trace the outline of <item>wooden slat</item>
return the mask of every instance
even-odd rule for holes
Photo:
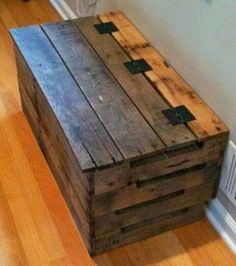
[[[80,163],[82,170],[87,170],[92,168],[112,164],[122,160],[122,156],[92,109],[83,95],[75,82],[45,35],[40,28],[36,26],[11,31],[12,35],[25,59],[27,63],[33,72],[38,83],[62,128],[69,141],[74,153],[76,154],[77,158]],[[24,40],[31,40],[26,42]]]
[[[171,125],[162,112],[164,110],[170,108],[142,74],[132,75],[123,64],[131,59],[128,56],[110,34],[106,34],[100,35],[93,25],[101,23],[97,19],[93,17],[78,19],[74,21],[82,33],[98,54],[130,98],[148,122],[163,141],[167,147],[171,147],[179,145],[187,145],[196,140],[192,133],[183,124],[175,126]]]
[[[127,229],[122,233],[116,233],[100,239],[96,240],[96,254],[99,254],[107,250],[113,249],[120,246],[128,244],[145,239],[180,226],[186,225],[196,221],[200,219],[203,215],[204,211],[203,204],[199,204],[188,209],[183,209],[182,212],[177,211],[152,221],[147,225],[144,224],[140,227]]]
[[[219,139],[209,140],[204,142],[201,148],[194,145],[171,151],[138,161],[120,165],[118,166],[107,169],[102,169],[96,172],[94,177],[95,189],[95,195],[97,195],[116,190],[120,189],[121,190],[126,187],[133,184],[138,180],[146,180],[152,178],[156,176],[169,174],[180,170],[185,169],[198,165],[206,163],[217,162],[221,156],[221,152],[222,138],[217,138]]]
[[[89,251],[91,250],[90,240],[91,238],[90,233],[90,227],[91,221],[89,217],[84,210],[82,206],[78,196],[75,192],[74,188],[66,177],[63,170],[65,168],[60,163],[59,159],[56,159],[57,155],[57,151],[53,148],[56,147],[52,145],[43,130],[41,130],[41,144],[40,146],[46,158],[49,163],[61,192],[69,208],[78,228],[83,239]]]
[[[131,163],[131,167],[133,171],[133,175],[137,178],[144,181],[156,176],[174,173],[180,170],[189,168],[198,165],[202,164],[206,164],[214,162],[219,165],[218,162],[220,156],[221,150],[221,138],[217,139],[213,139],[205,142],[203,147],[201,148],[193,146],[186,147],[172,151],[166,152],[162,157],[158,156],[144,159],[137,162]]]
[[[20,81],[20,88],[22,99],[22,107],[29,123],[34,133],[40,147],[44,155],[48,162],[60,189],[63,195],[80,231],[84,241],[90,250],[90,220],[87,214],[88,206],[88,196],[84,195],[82,186],[80,186],[80,192],[79,196],[75,191],[77,189],[73,187],[66,173],[71,173],[71,168],[66,159],[67,153],[65,152],[61,154],[59,146],[57,144],[58,138],[44,127],[44,124],[40,122],[40,117],[37,115],[35,115],[35,108],[32,103],[30,98],[28,96],[25,86],[24,87]],[[76,176],[77,180],[79,178],[78,173]],[[72,173],[69,177],[73,179]]]
[[[95,237],[100,239],[102,235],[107,235],[115,233],[120,232],[122,227],[140,222],[140,221],[152,219],[166,214],[175,211],[207,201],[212,197],[212,191],[216,181],[214,180],[213,182],[194,187],[188,189],[175,192],[171,194],[152,201],[146,202],[136,205],[130,207],[119,212],[111,212],[103,216],[97,217],[95,221]]]
[[[152,179],[150,183],[140,186],[138,182],[124,188],[110,192],[105,193],[100,195],[95,195],[92,199],[93,210],[95,217],[101,216],[111,211],[115,211],[123,209],[131,206],[137,204],[141,203],[161,197],[180,190],[185,189],[205,183],[216,178],[212,171],[211,172],[203,165],[192,169],[182,170],[176,173],[164,176],[160,176]]]
[[[136,108],[120,86],[96,54],[90,47],[88,43],[73,23],[70,21],[58,24],[48,24],[43,26],[43,29],[53,43],[55,47],[74,77],[86,97],[122,153],[126,159],[136,158],[145,155],[164,149],[164,145]]]
[[[53,113],[49,107],[45,98],[42,94],[41,91],[33,77],[23,58],[16,49],[15,53],[16,53],[17,64],[20,70],[18,73],[18,79],[23,109],[40,146],[44,149],[44,153],[46,153],[46,143],[52,151],[48,153],[54,158],[54,160],[60,168],[60,177],[67,181],[76,193],[81,205],[82,205],[84,213],[89,213],[88,203],[89,199],[89,195],[91,192],[89,174],[85,174],[81,172],[79,165],[74,155],[70,151],[70,146],[65,142],[62,134],[60,134],[60,127],[57,123]],[[51,166],[50,159],[49,165]],[[54,131],[51,130],[52,127]]]
[[[145,73],[146,77],[153,83],[155,87],[165,100],[174,107],[181,105],[185,105],[191,112],[195,116],[196,120],[188,123],[188,125],[193,132],[198,138],[200,140],[213,136],[227,133],[228,129],[225,125],[207,105],[175,71],[172,67],[167,65],[164,58],[153,48],[150,44],[137,30],[122,12],[117,11],[98,16],[102,22],[107,22],[111,21],[118,27],[119,32],[112,33],[113,36],[124,49],[132,59],[144,58],[152,66],[153,70]]]
[[[35,109],[31,102],[30,98],[28,96],[24,86],[20,83],[20,89],[22,97],[22,107],[33,131],[38,142],[44,153],[47,159],[49,156],[50,158],[49,166],[53,161],[53,166],[55,166],[59,169],[56,173],[60,172],[60,178],[66,179],[69,184],[71,179],[75,179],[79,180],[80,178],[78,171],[78,167],[75,165],[71,165],[70,162],[74,160],[69,156],[65,147],[63,147],[63,152],[61,152],[60,147],[57,143],[60,137],[57,134],[56,136],[45,127],[43,123],[41,123],[40,118],[36,113],[35,115]],[[88,210],[88,193],[89,189],[84,187],[80,182],[79,186],[80,190],[78,194],[80,199],[82,203],[81,204],[84,209],[84,212]],[[78,188],[78,184],[74,189],[76,191]],[[69,160],[66,160],[68,156]],[[68,177],[69,174],[70,180]]]

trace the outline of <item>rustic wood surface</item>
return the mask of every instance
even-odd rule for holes
[[[127,94],[134,103],[145,118],[166,145],[168,147],[184,145],[188,145],[196,140],[192,133],[187,129],[185,125],[172,126],[161,111],[170,108],[159,95],[158,95],[153,87],[142,74],[133,75],[129,73],[123,63],[130,61],[130,58],[125,53],[119,44],[108,34],[100,35],[94,27],[95,24],[99,24],[99,20],[95,18],[85,18],[83,19],[74,20],[75,23],[88,41],[96,51],[100,57],[110,70],[114,76],[121,85]]]
[[[183,209],[163,216],[160,218],[153,219],[152,222],[148,221],[148,223],[142,222],[133,226],[129,227],[128,226],[123,228],[123,232],[121,234],[120,232],[112,234],[96,240],[96,254],[102,253],[105,250],[109,249],[113,249],[121,245],[128,244],[135,242],[135,241],[145,239],[156,234],[169,230],[178,226],[182,226],[195,221],[201,218],[204,212],[203,205],[197,205],[192,207]]]
[[[46,0],[31,0],[26,3],[16,0],[1,0],[0,5],[0,131],[0,177],[0,238],[1,242],[0,259],[0,265],[97,265],[101,266],[124,265],[206,265],[235,265],[235,258],[208,222],[204,219],[200,222],[171,231],[150,239],[120,248],[97,257],[93,260],[89,257],[84,245],[49,169],[36,143],[32,133],[21,110],[16,75],[15,61],[11,39],[8,33],[9,28],[41,23],[57,21],[59,17]]]
[[[54,45],[60,55],[69,69],[82,91],[118,147],[125,159],[131,159],[140,157],[164,149],[165,146],[157,135],[147,123],[124,92],[115,79],[103,64],[97,55],[90,47],[86,40],[71,21],[58,24],[47,24],[42,27],[45,32]],[[67,38],[66,42],[63,41]]]
[[[140,186],[136,183],[132,185],[124,187],[120,189],[109,192],[99,195],[93,197],[93,202],[95,218],[109,211],[122,209],[136,204],[155,199],[162,196],[167,195],[180,190],[185,189],[202,184],[209,182],[210,180],[214,181],[216,178],[212,169],[210,170],[202,165],[185,170],[181,170],[168,175],[163,176],[159,181],[158,177],[152,180],[146,185]]]
[[[184,124],[176,127],[172,126],[162,112],[169,107],[143,75],[139,75],[142,82],[142,94],[137,89],[131,93],[138,81],[131,75],[124,65],[128,57],[111,36],[107,42],[102,40],[103,35],[97,33],[94,38],[96,20],[84,19],[82,23],[88,26],[80,28],[80,20],[32,26],[12,30],[11,34],[14,40],[20,90],[23,109],[40,147],[53,173],[87,247],[92,256],[96,255],[119,246],[143,239],[187,223],[194,222],[200,219],[205,201],[213,197],[218,183],[222,151],[227,134],[211,136],[211,139],[199,142]],[[153,214],[151,218],[140,213],[140,208],[146,207],[172,197],[176,198],[185,191],[204,184],[208,189],[208,197],[204,197],[195,208],[195,202],[182,209],[173,203],[169,211],[160,216],[157,209],[150,208]],[[107,178],[107,172],[119,182],[109,182],[109,190],[99,194],[101,179]],[[130,211],[131,217],[122,223],[120,213],[135,209],[139,211]],[[118,222],[113,222],[114,226],[113,231],[106,224],[114,212]],[[122,60],[118,57],[109,63],[113,54],[126,57]],[[148,114],[143,104],[148,105],[150,100],[151,104]],[[125,181],[123,187],[114,189],[113,183],[121,185]],[[101,217],[104,217],[104,226],[100,231]],[[111,49],[109,43],[116,45],[116,49]],[[101,50],[101,43],[108,45]],[[182,130],[183,135],[181,140],[179,136]],[[202,192],[199,188],[199,200]],[[87,32],[93,33],[89,38]],[[107,55],[103,50],[110,51]],[[131,88],[125,84],[132,84]],[[120,65],[114,68],[119,61]],[[86,27],[93,30],[88,31]]]
[[[73,158],[68,150],[67,145],[63,142],[64,138],[59,134],[60,129],[53,120],[54,116],[51,110],[48,110],[47,105],[40,94],[41,90],[37,86],[35,82],[31,88],[32,82],[25,80],[21,80],[22,76],[19,76],[19,86],[22,99],[22,107],[26,116],[37,139],[39,145],[51,167],[62,192],[70,209],[72,214],[76,221],[81,231],[81,234],[89,250],[90,246],[87,240],[90,233],[90,220],[87,213],[90,208],[88,199],[89,187],[84,186],[80,181],[87,178],[81,178],[80,168],[77,161]],[[37,103],[32,102],[28,94],[28,92],[32,90],[32,88],[36,88],[34,93]],[[21,68],[25,67],[23,72],[27,72],[27,67],[22,58],[16,63],[21,64]],[[44,120],[50,120],[50,125],[54,125],[54,131],[50,131],[49,122]],[[77,180],[78,181],[72,184],[71,181]],[[20,58],[19,54],[16,58]],[[15,54],[18,54],[17,50]],[[41,107],[42,104],[43,110]]]
[[[33,72],[38,83],[49,104],[53,110],[57,119],[65,134],[80,164],[82,169],[90,169],[95,167],[114,163],[112,158],[117,161],[122,160],[122,157],[105,130],[103,126],[98,119],[69,73],[61,59],[59,57],[41,29],[37,25],[19,30],[13,30],[12,33],[18,46],[24,53],[24,57],[27,63]],[[101,139],[105,139],[105,143],[111,147],[110,149],[101,142]],[[25,39],[30,39],[30,42],[24,42]],[[110,156],[107,150],[111,152]],[[93,128],[97,128],[96,132]]]
[[[187,145],[197,140],[183,124],[175,127],[170,124],[162,113],[168,106],[143,76],[139,75],[142,85],[142,91],[134,85],[139,82],[127,70],[124,66],[127,56],[111,37],[105,41],[101,35],[96,32],[94,25],[98,20],[85,19],[81,24],[77,21],[67,21],[62,23],[46,24],[41,27],[35,26],[11,31],[18,48],[21,52],[54,113],[66,136],[83,170],[89,170],[95,167],[104,167],[127,160],[137,159],[163,150],[178,145]],[[88,41],[92,43],[95,51],[90,47]],[[106,46],[101,49],[101,42]],[[117,55],[113,60],[111,54]],[[25,42],[24,39],[30,39],[30,42]],[[93,30],[87,31],[88,26]],[[225,129],[224,135],[228,134]],[[136,36],[138,32],[134,29]],[[220,134],[215,132],[215,136]],[[205,113],[201,115],[206,117]]]
[[[212,189],[215,182],[208,182],[210,183],[203,184],[186,189],[183,189],[173,193],[161,197],[157,199],[142,203],[131,206],[124,209],[112,212],[96,218],[95,227],[95,237],[99,239],[99,236],[108,235],[116,232],[120,232],[122,227],[126,225],[134,224],[144,220],[149,220],[163,215],[169,213],[195,205],[209,200],[212,196]],[[103,222],[106,221],[106,223]]]
[[[221,156],[222,142],[221,138],[214,140],[212,140],[205,142],[203,147],[200,148],[194,145],[171,151],[138,161],[124,164],[120,166],[113,167],[111,170],[110,168],[103,170],[101,170],[95,173],[94,181],[95,185],[95,195],[101,194],[119,189],[121,190],[129,185],[131,185],[137,182],[137,180],[142,181],[150,179],[157,176],[166,175],[179,170],[190,168],[196,165],[200,165],[209,162],[213,162],[218,160]],[[220,159],[219,164],[222,163]]]
[[[99,17],[102,22],[108,22],[112,21],[117,27],[120,30],[111,34],[124,49],[132,59],[136,60],[137,59],[144,58],[151,66],[154,70],[145,73],[146,77],[148,78],[163,97],[164,99],[174,107],[181,105],[185,105],[192,113],[195,117],[197,119],[188,123],[189,127],[196,136],[200,140],[219,134],[223,134],[228,131],[227,127],[225,125],[218,117],[192,89],[182,78],[181,76],[177,74],[173,68],[167,64],[165,60],[137,30],[122,12],[117,11],[101,15]]]

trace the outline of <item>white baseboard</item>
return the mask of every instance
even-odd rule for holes
[[[71,9],[65,1],[61,0],[49,0],[50,2],[62,18],[63,19],[65,20],[70,19],[74,19],[78,17],[75,12]]]
[[[227,211],[217,198],[213,200],[206,207],[206,215],[208,219],[215,229],[226,243],[231,250],[236,256],[236,222],[232,217]]]

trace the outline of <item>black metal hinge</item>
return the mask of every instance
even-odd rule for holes
[[[176,125],[190,122],[191,121],[195,120],[195,118],[191,112],[183,105],[174,108],[168,109],[162,111],[171,124],[175,126]]]
[[[129,62],[124,63],[124,64],[131,74],[137,74],[146,72],[152,70],[151,66],[147,63],[145,59],[141,59],[137,60],[133,60]]]
[[[109,22],[105,23],[95,24],[94,26],[100,34],[105,34],[119,31],[118,29],[113,22]]]

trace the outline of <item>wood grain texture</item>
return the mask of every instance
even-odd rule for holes
[[[168,175],[160,176],[154,176],[153,179],[147,181],[142,183],[142,185],[138,182],[116,190],[99,195],[93,197],[94,213],[95,217],[98,217],[102,215],[111,211],[121,210],[128,207],[138,204],[150,201],[169,194],[195,186],[209,182],[211,179],[214,183],[217,177],[212,169],[209,170],[203,165],[202,165],[188,169],[182,170],[172,173]]]
[[[147,123],[124,92],[115,79],[101,61],[94,51],[90,47],[86,40],[71,21],[58,24],[47,24],[42,27],[45,32],[54,45],[80,87],[89,102],[113,139],[126,160],[137,158],[165,149],[165,147],[161,140]],[[67,41],[65,42],[65,37]]]
[[[122,157],[95,114],[87,102],[77,85],[74,81],[61,60],[40,28],[36,26],[34,26],[18,30],[12,30],[12,35],[17,44],[18,48],[22,50],[25,60],[33,72],[36,79],[42,91],[54,112],[56,117],[66,136],[81,166],[82,170],[87,170],[96,167],[112,164],[121,161]],[[29,39],[32,41],[25,43],[23,40]]]
[[[188,126],[197,137],[200,140],[213,136],[227,133],[228,129],[224,123],[220,119],[192,89],[176,72],[173,68],[166,63],[164,58],[159,54],[143,36],[132,24],[125,16],[122,12],[116,11],[118,12],[112,12],[98,16],[102,22],[107,22],[112,21],[117,27],[120,30],[111,34],[124,49],[131,58],[135,60],[137,59],[144,58],[151,66],[154,69],[145,73],[146,76],[152,83],[158,91],[168,103],[174,107],[181,105],[185,105],[191,112],[195,116],[196,120],[189,122]]]
[[[170,230],[178,226],[185,225],[189,223],[195,222],[201,218],[204,211],[201,205],[197,205],[192,207],[183,209],[179,211],[174,212],[170,214],[167,214],[152,220],[139,223],[129,227],[129,226],[123,228],[123,233],[115,233],[112,235],[106,236],[102,238],[96,240],[96,254],[99,254],[108,249],[113,249],[120,246],[120,245],[129,244],[139,240],[145,239],[156,234],[159,234],[168,230]]]
[[[37,139],[38,143],[46,158],[49,164],[53,171],[54,175],[63,194],[71,210],[72,215],[74,215],[82,234],[84,240],[89,250],[90,248],[89,243],[86,242],[87,238],[87,234],[90,234],[90,220],[86,214],[89,209],[88,200],[88,192],[89,190],[80,183],[79,184],[81,174],[79,169],[79,165],[76,169],[76,164],[71,164],[72,159],[70,156],[64,144],[63,146],[63,150],[58,146],[58,142],[60,143],[61,136],[57,135],[57,136],[46,127],[47,123],[44,123],[43,118],[50,116],[48,109],[45,113],[40,112],[35,114],[35,107],[31,104],[31,101],[28,96],[25,88],[27,84],[23,85],[20,81],[19,86],[21,93],[24,97],[22,101],[22,107],[32,129]],[[70,177],[74,176],[74,180],[78,180],[76,185],[74,187],[71,183],[71,178],[68,178],[68,174]],[[76,195],[75,190],[80,187],[79,197]]]
[[[218,164],[221,165],[222,138],[217,138],[217,139],[204,142],[203,147],[199,148],[199,146],[193,145],[154,156],[137,161],[120,165],[115,167],[102,170],[96,172],[94,177],[95,189],[95,195],[99,195],[110,191],[121,190],[128,186],[135,184],[138,181],[142,181],[146,180],[151,179],[158,176],[167,175],[173,172],[193,167],[194,166],[203,164],[207,162],[210,163],[219,160]]]
[[[23,109],[40,147],[52,171],[90,254],[93,256],[122,245],[138,241],[178,226],[199,220],[204,211],[203,206],[205,202],[214,196],[218,184],[223,144],[227,134],[221,136],[217,134],[209,140],[198,142],[184,124],[178,126],[183,135],[182,141],[162,112],[168,106],[144,77],[140,74],[143,92],[140,97],[140,89],[131,93],[139,82],[129,75],[122,61],[118,67],[114,68],[116,62],[120,62],[119,56],[110,63],[108,60],[113,54],[126,55],[110,36],[106,47],[100,50],[101,44],[106,42],[99,33],[94,36],[95,31],[94,22],[87,18],[84,22],[90,30],[79,31],[79,22],[68,21],[21,28],[10,31],[14,40],[18,74],[18,79]],[[181,193],[185,199],[186,207],[172,203],[165,213],[159,214],[152,205],[162,201],[168,205],[166,199],[177,198]],[[207,196],[201,197],[202,189],[198,191],[199,195],[189,205],[186,191],[202,185],[207,186]],[[116,178],[119,182],[108,181],[110,190],[101,193],[100,181],[107,177],[108,171],[111,177]],[[108,55],[102,51],[110,49],[109,43],[116,44],[116,50],[112,49]],[[147,117],[147,109],[140,98],[152,106]],[[130,215],[124,223],[121,214],[128,211]],[[154,216],[143,215],[142,208],[150,211]],[[121,185],[124,180],[124,185],[118,188],[110,185],[114,183]],[[87,41],[89,31],[93,33]],[[173,141],[176,133],[178,141]],[[114,226],[111,230],[109,226],[111,222]],[[157,105],[159,110],[153,111]],[[150,118],[150,113],[154,123]]]
[[[141,203],[116,211],[108,213],[102,216],[96,218],[95,227],[95,236],[96,238],[114,233],[118,233],[122,231],[122,227],[134,224],[144,220],[148,220],[163,216],[163,215],[201,203],[203,201],[208,201],[212,196],[212,188],[215,182],[208,182],[210,183],[203,184],[199,186],[194,186],[190,188],[177,191],[165,196],[162,196],[156,199],[147,202]],[[106,221],[106,223],[103,222]]]
[[[95,28],[94,25],[99,24],[99,20],[89,17],[91,18],[77,19],[74,22],[82,33],[98,54],[102,60],[109,69],[130,98],[148,122],[166,145],[168,147],[174,147],[184,145],[188,145],[196,140],[192,133],[187,129],[185,125],[172,126],[162,112],[164,110],[169,108],[169,107],[155,90],[153,87],[142,74],[131,75],[124,65],[124,63],[130,61],[130,58],[128,57],[120,46],[109,34],[100,35]]]
[[[0,168],[0,242],[0,265],[6,266],[13,265],[61,265],[65,266],[78,265],[121,266],[125,265],[129,266],[152,265],[164,266],[175,265],[236,265],[236,260],[230,251],[205,219],[199,222],[158,236],[145,241],[140,242],[118,249],[97,257],[93,261],[89,256],[61,195],[50,171],[37,145],[20,106],[15,63],[11,41],[7,28],[59,20],[58,16],[46,0],[31,0],[27,3],[19,0],[1,0],[0,5],[0,71]],[[31,192],[36,190],[36,194]]]

